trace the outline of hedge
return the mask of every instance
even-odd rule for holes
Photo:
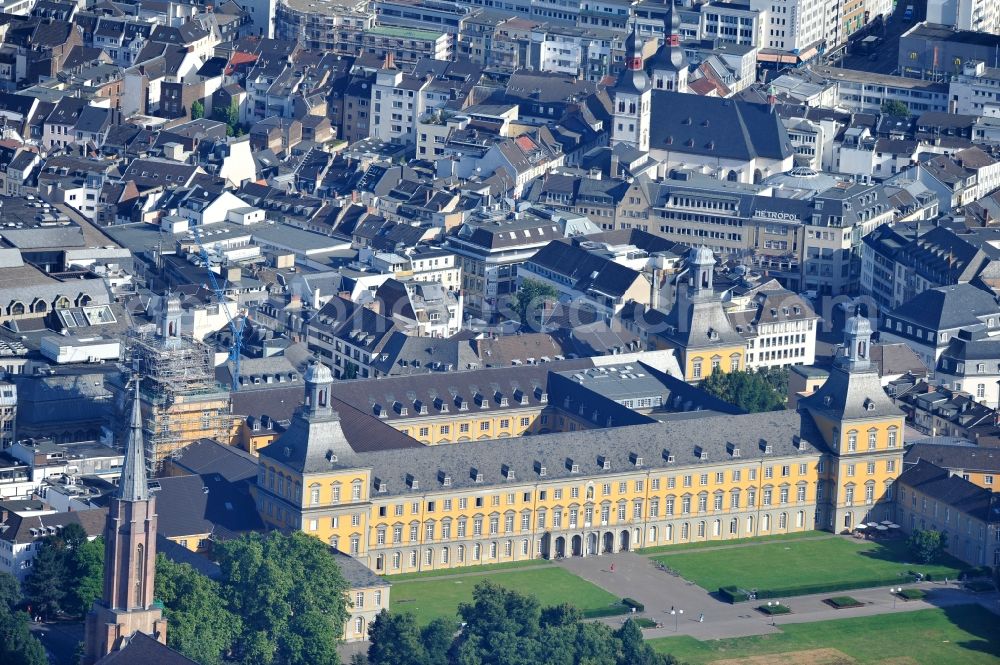
[[[979,578],[991,578],[993,574],[992,568],[988,566],[981,566],[979,567],[975,567],[964,571],[960,574],[959,579],[964,580]]]
[[[994,583],[984,580],[973,580],[965,584],[966,588],[973,592],[988,592],[994,590]]]
[[[587,619],[592,619],[616,616],[629,613],[631,608],[622,603],[617,603],[609,606],[589,609],[582,612],[583,617]]]
[[[924,598],[926,596],[926,592],[920,589],[914,589],[904,589],[898,593],[899,596],[907,600],[915,600]]]
[[[769,606],[765,604],[757,607],[758,610],[767,615],[780,615],[789,614],[791,611],[788,606],[781,604]]]
[[[760,589],[755,592],[756,600],[763,600],[806,595],[893,585],[911,581],[895,577],[893,578],[885,578],[806,585],[794,587],[785,587],[777,589]],[[722,599],[733,604],[749,600],[749,595],[734,586],[720,587],[718,593]],[[931,579],[925,576],[925,581]]]
[[[725,587],[720,587],[718,591],[721,599],[732,604],[749,600],[749,595],[735,586],[729,586]]]
[[[825,602],[837,609],[851,608],[863,606],[864,604],[849,596],[840,596],[826,599]]]
[[[644,604],[631,598],[626,597],[622,599],[622,604],[629,608],[633,609],[637,612],[644,612]]]

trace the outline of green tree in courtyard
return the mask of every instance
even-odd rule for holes
[[[708,377],[701,382],[700,387],[708,393],[752,413],[784,409],[785,392],[780,392],[774,387],[776,383],[781,386],[781,375],[766,371],[739,371],[724,373],[717,367]],[[784,376],[783,381],[787,392],[787,376]]]
[[[914,530],[906,542],[910,551],[918,562],[926,564],[930,563],[941,557],[947,546],[947,538],[946,534],[933,530]]]
[[[413,615],[408,613],[390,613],[383,609],[369,627],[371,645],[368,652],[368,661],[370,665],[425,665],[428,661],[427,653],[422,643],[420,633]]]
[[[346,583],[328,547],[317,539],[297,531],[289,535],[273,532],[266,534],[252,533],[218,545],[216,551],[222,572],[222,594],[232,612],[242,619],[242,629],[235,642],[235,654],[241,662],[268,665],[333,665],[339,662],[333,647],[342,635],[347,616]]]
[[[219,584],[198,572],[189,565],[175,563],[160,554],[156,562],[155,595],[164,605],[164,615],[168,622],[168,645],[190,658],[204,665],[216,665],[224,662],[224,656],[229,653],[240,631],[240,618],[228,610],[220,592]]]
[[[373,665],[532,665],[539,663],[550,665],[673,665],[677,662],[669,656],[656,654],[644,641],[638,625],[629,620],[617,631],[602,623],[583,622],[579,609],[567,604],[542,608],[534,597],[509,590],[489,580],[476,585],[471,603],[463,603],[458,611],[465,624],[456,637],[454,626],[440,619],[418,632],[413,616],[406,614],[394,614],[384,610],[371,625],[368,664]]]
[[[101,594],[103,586],[104,544],[103,538],[88,540],[86,532],[79,524],[73,523],[65,527],[61,535],[64,542],[64,549],[66,576],[64,583],[66,594],[62,604],[63,611],[67,614],[78,617],[83,617],[89,612],[94,602]]]
[[[882,103],[881,108],[882,113],[887,115],[907,117],[911,114],[908,107],[904,102],[897,100],[887,100]]]
[[[57,536],[48,536],[37,543],[37,548],[30,573],[24,580],[23,589],[24,595],[32,613],[47,620],[57,617],[62,609],[62,604],[66,596],[66,588],[65,583],[67,575],[66,559],[63,540]]]
[[[0,573],[0,663],[7,665],[46,665],[48,661],[43,647],[39,640],[29,633],[29,618],[27,614],[16,609],[22,599],[17,580],[9,573]]]
[[[523,279],[515,296],[514,304],[522,328],[529,328],[534,329],[539,326],[541,315],[547,301],[552,301],[558,299],[558,293],[555,288],[548,284],[530,279]]]

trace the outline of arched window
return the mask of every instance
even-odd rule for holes
[[[134,607],[144,607],[143,602],[143,592],[145,568],[145,550],[144,545],[140,543],[137,547],[135,569],[135,586]]]

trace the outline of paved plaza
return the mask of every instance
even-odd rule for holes
[[[643,630],[647,639],[680,635],[687,635],[700,639],[712,639],[765,634],[778,631],[782,624],[819,621],[978,603],[995,612],[1000,611],[1000,594],[969,594],[953,583],[931,582],[905,585],[909,588],[919,588],[929,592],[925,600],[905,601],[899,599],[894,602],[887,587],[798,596],[780,600],[791,608],[793,613],[776,617],[774,627],[771,619],[754,609],[760,602],[748,602],[734,605],[719,599],[697,585],[658,569],[649,557],[633,553],[624,552],[600,557],[577,557],[560,560],[557,565],[619,596],[632,598],[644,604],[645,610],[641,615],[661,623],[662,627]],[[824,599],[838,595],[848,595],[866,604],[862,607],[837,610],[824,603]],[[602,620],[610,624],[621,624],[622,617],[612,617]],[[683,609],[683,614],[670,615],[670,608]]]

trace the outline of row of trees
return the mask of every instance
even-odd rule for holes
[[[48,661],[43,646],[29,631],[29,617],[25,612],[17,610],[22,600],[17,580],[9,573],[0,573],[0,663],[7,665],[46,665]]]
[[[786,369],[771,368],[724,373],[717,367],[712,373],[700,383],[700,388],[710,394],[751,413],[780,410],[784,408],[788,387],[788,374]]]
[[[289,535],[273,532],[267,534],[251,533],[216,546],[215,552],[222,574],[217,583],[185,564],[176,564],[161,556],[157,558],[156,597],[164,603],[164,615],[168,621],[168,645],[203,665],[214,665],[229,662],[263,665],[336,665],[339,661],[335,649],[348,616],[346,593],[348,586],[327,546],[317,539],[300,532]]]
[[[367,656],[354,659],[356,664],[381,665],[532,665],[539,663],[558,665],[676,665],[677,661],[669,655],[657,654],[643,639],[641,630],[635,622],[628,620],[617,631],[602,623],[584,622],[580,610],[568,604],[542,608],[535,597],[509,590],[485,580],[474,588],[472,603],[462,604],[458,610],[464,625],[457,636],[453,622],[437,620],[420,629],[411,614],[382,611],[370,627],[371,644]]]
[[[24,599],[30,612],[47,620],[62,616],[77,618],[85,616],[101,593],[103,582],[104,542],[101,537],[88,542],[86,531],[78,524],[68,524],[58,535],[47,536],[39,542],[31,573],[26,577],[23,585]]]

